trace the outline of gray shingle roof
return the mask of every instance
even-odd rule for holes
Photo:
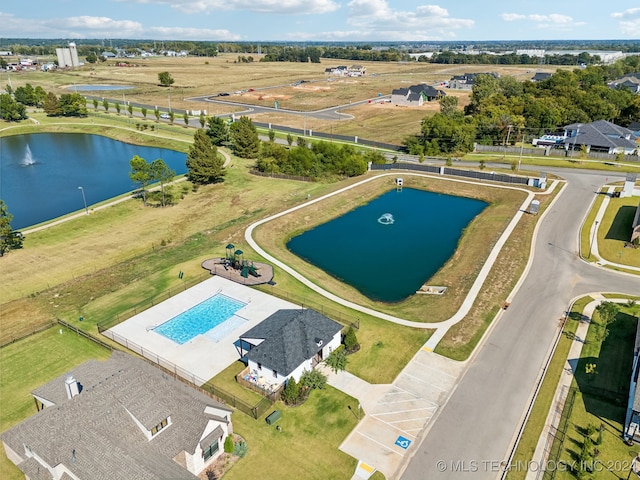
[[[279,310],[242,335],[240,339],[264,339],[264,341],[249,351],[245,356],[250,360],[260,363],[266,367],[284,376],[288,376],[306,360],[310,359],[343,328],[340,324],[311,309],[300,310],[292,309],[290,310]]]
[[[231,412],[228,408],[181,382],[176,380],[144,361],[120,352],[115,352],[107,362],[90,361],[70,372],[83,386],[81,393],[68,401],[64,392],[64,375],[37,390],[46,397],[59,399],[55,406],[48,407],[1,435],[2,440],[20,455],[24,455],[24,445],[28,446],[51,466],[62,463],[79,478],[95,480],[116,480],[195,479],[196,477],[172,460],[182,451],[193,453],[209,421],[215,419],[225,423],[224,419],[203,412],[208,405]],[[170,415],[172,424],[162,430],[149,441],[134,421],[133,416],[146,425],[154,426]],[[57,384],[61,382],[64,397],[59,398]],[[75,461],[70,460],[75,450]]]
[[[565,139],[564,143],[569,146],[580,145],[594,146],[611,148],[613,147],[636,148],[637,145],[632,131],[628,129],[604,120],[599,120],[586,124],[572,124],[565,127],[566,131],[578,131],[578,136],[572,136]],[[629,136],[629,139],[624,137]]]

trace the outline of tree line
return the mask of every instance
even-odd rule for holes
[[[509,76],[497,78],[491,75],[480,75],[475,78],[470,102],[462,111],[457,108],[457,98],[445,97],[440,100],[440,112],[423,119],[420,134],[406,137],[403,143],[407,146],[410,153],[417,155],[450,155],[463,154],[472,150],[474,142],[490,145],[512,144],[524,140],[525,135],[532,136],[561,132],[564,126],[573,123],[588,123],[596,120],[605,119],[624,127],[635,121],[640,121],[640,95],[634,95],[630,90],[610,88],[607,83],[628,73],[640,70],[640,57],[627,57],[611,65],[595,66],[571,70],[559,70],[548,79],[540,82],[520,82]]]

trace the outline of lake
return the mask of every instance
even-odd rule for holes
[[[150,162],[161,157],[178,175],[186,173],[186,154],[172,150],[128,144],[97,135],[66,133],[37,133],[0,138],[0,197],[7,205],[8,210],[14,217],[12,224],[13,229],[22,229],[84,208],[83,192],[89,206],[138,188],[129,178],[130,167],[129,162],[134,155],[138,155]]]
[[[351,211],[344,215],[292,238],[286,245],[290,251],[342,281],[352,286],[371,299],[384,302],[399,302],[412,295],[442,267],[454,253],[464,229],[488,204],[479,200],[435,193],[416,189],[405,188],[400,191],[389,191],[365,205]]]

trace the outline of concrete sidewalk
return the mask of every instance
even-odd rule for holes
[[[353,405],[352,410],[356,416],[363,415],[359,423],[340,446],[340,450],[379,470],[389,479],[394,478],[408,453],[437,412],[445,404],[466,364],[440,356],[423,348],[418,352],[397,377],[392,384],[382,385],[372,385],[345,371],[334,373],[325,369],[330,385],[358,399],[360,405]]]

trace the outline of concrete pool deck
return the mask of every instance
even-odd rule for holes
[[[240,335],[280,309],[297,309],[299,306],[218,276],[213,277],[155,306],[104,332],[106,336],[200,386],[240,358],[234,344]],[[200,335],[181,345],[154,331],[153,328],[186,311],[217,293],[222,294],[247,304],[234,315],[246,320],[242,325],[230,331],[218,343],[205,335]]]

